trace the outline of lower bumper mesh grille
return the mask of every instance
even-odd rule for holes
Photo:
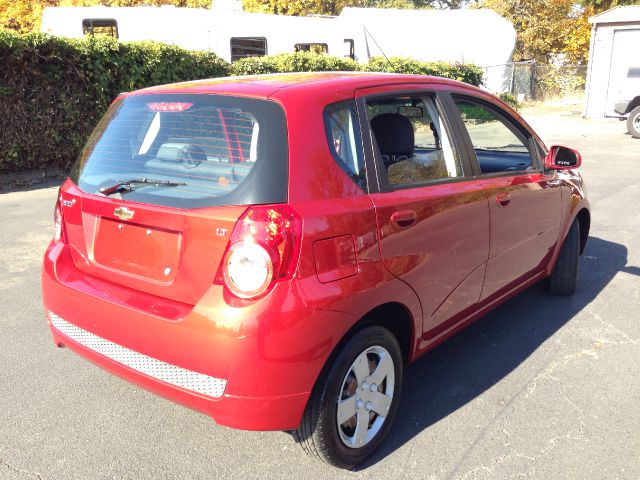
[[[48,314],[52,325],[59,331],[74,341],[118,363],[126,366],[138,372],[176,386],[212,397],[220,397],[224,392],[226,385],[226,380],[199,373],[158,360],[112,342],[71,324],[52,312]]]

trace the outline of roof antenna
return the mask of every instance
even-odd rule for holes
[[[368,35],[372,40],[387,62],[390,68],[390,69],[393,73],[397,73],[393,65],[373,36],[368,30],[364,24],[363,23],[363,27],[366,35]]]

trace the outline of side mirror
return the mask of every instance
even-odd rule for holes
[[[578,151],[564,146],[554,145],[550,149],[545,161],[545,167],[556,170],[561,170],[574,169],[580,167],[581,163],[581,156]]]

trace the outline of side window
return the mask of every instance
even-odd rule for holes
[[[330,150],[335,161],[360,188],[366,191],[366,181],[361,139],[359,133],[357,119],[353,102],[348,101],[334,104],[327,106],[324,111],[326,135]]]
[[[628,71],[628,78],[640,78],[640,67],[630,67]]]
[[[231,53],[231,62],[242,58],[256,56],[265,56],[267,53],[267,42],[266,38],[260,37],[232,37],[230,41]]]
[[[116,19],[82,19],[83,35],[86,36],[97,36],[118,38],[118,29]]]
[[[424,98],[404,96],[399,97],[371,100],[367,102],[367,110],[372,132],[387,174],[387,181],[390,186],[406,186],[433,181],[444,180],[463,176],[463,171],[450,142],[433,99],[429,97]]]
[[[516,134],[516,127],[502,117],[492,109],[482,104],[465,99],[455,99],[455,103],[459,111],[474,148],[481,172],[485,174],[507,171],[513,171],[526,170],[532,168],[532,158],[526,141]]]
[[[310,52],[318,54],[328,54],[328,45],[325,43],[296,43],[294,47],[294,52],[302,52],[300,51]]]

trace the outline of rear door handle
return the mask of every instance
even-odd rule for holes
[[[511,199],[511,196],[509,192],[501,192],[496,195],[496,202],[498,206],[506,206],[510,203]]]
[[[391,222],[396,226],[400,228],[406,228],[410,227],[415,224],[417,219],[417,215],[415,211],[411,210],[402,210],[396,212],[392,214],[391,218]]]

